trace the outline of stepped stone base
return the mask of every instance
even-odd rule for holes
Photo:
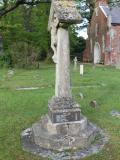
[[[82,115],[80,109],[79,105],[71,98],[65,97],[53,97],[51,101],[49,102],[48,106],[49,110],[48,115],[43,116],[40,121],[37,122],[33,124],[31,128],[26,130],[22,132],[22,141],[24,150],[29,151],[35,154],[47,157],[51,157],[51,159],[54,159],[53,157],[63,156],[62,154],[63,153],[65,154],[64,150],[74,150],[74,152],[70,153],[72,157],[76,156],[78,157],[82,157],[84,151],[79,151],[77,154],[76,150],[82,150],[86,149],[85,151],[85,155],[92,154],[95,150],[95,153],[99,151],[104,145],[104,141],[101,137],[100,140],[99,145],[91,147],[96,141],[96,137],[97,139],[102,136],[101,131],[101,130],[87,120],[87,118]],[[60,155],[59,153],[54,151],[59,151]],[[61,160],[65,159],[62,157]],[[56,160],[58,160],[58,158],[56,158]]]
[[[66,149],[70,149],[85,148],[89,146],[94,140],[97,133],[97,128],[90,123],[88,123],[86,118],[85,117],[81,117],[80,121],[59,123],[52,123],[47,114],[45,117],[44,117],[38,122],[34,124],[33,123],[32,129],[33,137],[35,144],[36,144],[41,147],[48,149],[56,150],[61,151]]]

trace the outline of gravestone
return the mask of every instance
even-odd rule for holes
[[[110,112],[111,116],[112,116],[120,119],[120,112],[116,110],[113,110]]]
[[[56,75],[55,92],[55,96],[52,97],[48,104],[48,114],[42,117],[40,121],[32,125],[30,136],[32,135],[32,139],[30,143],[34,144],[42,148],[50,150],[59,151],[63,151],[66,149],[70,149],[85,148],[89,146],[95,139],[95,138],[98,133],[98,128],[89,122],[86,117],[81,114],[80,106],[76,103],[72,97],[70,83],[70,55],[69,36],[68,29],[70,25],[76,23],[80,23],[81,17],[76,8],[76,3],[72,0],[53,0],[51,6],[49,21],[48,28],[51,33],[51,46],[54,52],[53,59],[56,65]],[[27,137],[25,141],[28,142],[29,137]],[[25,144],[24,149],[26,148]]]
[[[97,101],[96,100],[92,100],[93,101],[90,101],[89,105],[91,106],[89,107],[96,108],[97,106]]]
[[[84,68],[83,64],[80,64],[80,75],[82,75],[83,77],[84,72]]]
[[[9,71],[8,69],[7,75],[7,79],[9,79],[9,80],[13,77],[14,73],[14,70],[10,69]]]
[[[77,68],[77,63],[78,61],[76,56],[73,61],[74,61],[74,70],[78,69]]]

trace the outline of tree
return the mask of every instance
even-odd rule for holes
[[[6,52],[5,59],[9,59],[8,62],[13,65],[19,64],[23,67],[30,65],[35,62],[39,61],[42,56],[42,60],[46,55],[48,55],[50,48],[49,49],[50,44],[50,40],[49,35],[47,31],[47,25],[50,5],[46,5],[46,3],[50,3],[50,1],[48,0],[33,0],[29,1],[21,0],[3,0],[1,4],[0,11],[0,17],[2,17],[1,22],[0,28],[2,33],[3,33],[4,44],[4,48]],[[77,35],[76,31],[75,33],[76,27],[71,27],[75,29],[69,30],[71,31],[70,36],[71,34],[71,50],[72,54],[76,54],[81,53],[85,45],[85,40]],[[79,3],[82,6],[80,7],[85,6],[88,8],[93,4],[91,1],[87,0],[80,0]],[[90,12],[85,12],[85,8],[83,8],[85,17],[89,20]],[[82,3],[86,3],[83,6]]]
[[[83,52],[85,48],[86,44],[85,39],[83,37],[79,37],[77,32],[76,31],[76,26],[74,25],[70,27],[70,44],[71,58],[72,59],[76,56],[81,62],[83,57]]]
[[[36,66],[39,62],[41,58],[44,59],[47,55],[49,51],[50,45],[50,38],[49,34],[47,30],[48,16],[50,5],[42,4],[35,6],[20,6],[18,9],[11,12],[6,16],[4,16],[1,20],[0,30],[2,33],[4,41],[4,45],[5,57],[7,56],[11,59],[8,62],[12,61],[12,66],[16,65],[22,67],[27,67],[35,65]]]
[[[118,6],[120,7],[120,1],[118,0],[109,0],[109,4],[111,7]]]
[[[8,13],[12,11],[22,5],[28,5],[32,6],[42,3],[50,3],[50,0],[1,0],[0,3],[0,18],[7,14]]]

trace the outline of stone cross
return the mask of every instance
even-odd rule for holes
[[[76,8],[75,2],[72,0],[52,0],[51,8],[50,13],[49,19],[48,28],[51,33],[51,47],[53,50],[54,54],[52,58],[53,58],[53,60],[56,64],[56,77],[55,92],[55,96],[58,97],[71,97],[70,80],[70,69],[69,71],[70,63],[70,53],[69,38],[68,27],[72,24],[80,22],[81,18],[81,17]]]
[[[67,149],[71,149],[84,148],[89,146],[94,140],[96,135],[98,135],[98,130],[95,126],[88,122],[86,117],[82,116],[79,104],[74,101],[71,94],[70,85],[70,73],[69,69],[70,63],[70,57],[69,38],[68,29],[69,25],[80,22],[81,17],[76,8],[74,1],[70,0],[53,0],[50,13],[49,22],[48,28],[51,33],[51,46],[54,52],[53,60],[56,64],[56,78],[55,95],[50,101],[48,105],[48,115],[42,117],[40,121],[32,125],[32,128],[28,130],[30,134],[30,137],[27,131],[23,131],[22,136],[25,145],[24,146],[25,149],[40,155],[41,149],[42,147],[42,156],[47,153],[47,149],[51,155],[52,152],[49,150],[58,151],[63,151]],[[32,146],[34,151],[31,151],[31,147],[28,149],[27,146]],[[38,148],[35,148],[37,144]],[[73,159],[75,158],[69,156]],[[29,144],[30,141],[30,145]],[[75,153],[74,156],[75,157]]]
[[[78,69],[77,68],[77,60],[78,62],[77,57],[75,57],[73,61],[74,61],[74,70]]]

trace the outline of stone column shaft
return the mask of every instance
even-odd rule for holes
[[[70,54],[69,37],[68,28],[64,28],[60,27],[58,28],[57,37],[58,37],[57,42],[57,56],[56,73],[56,78],[55,95],[57,97],[71,97],[70,80]]]

